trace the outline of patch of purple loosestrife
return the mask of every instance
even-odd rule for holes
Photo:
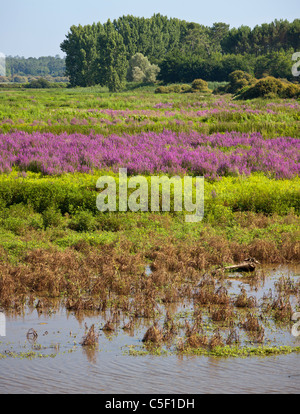
[[[129,174],[184,174],[203,175],[207,178],[216,179],[221,176],[241,174],[249,175],[254,172],[262,172],[278,179],[283,178],[292,178],[299,175],[300,165],[300,139],[288,137],[280,137],[266,140],[257,132],[249,134],[233,132],[219,133],[208,136],[192,131],[188,133],[177,133],[166,130],[162,133],[146,132],[131,136],[125,134],[121,136],[113,135],[106,137],[100,135],[66,134],[57,135],[50,133],[42,133],[36,132],[31,134],[20,131],[7,134],[0,134],[0,172],[8,172],[15,168],[24,171],[35,171],[50,175],[59,175],[64,173],[81,172],[91,172],[95,170],[111,170],[118,172],[119,168],[127,168]]]

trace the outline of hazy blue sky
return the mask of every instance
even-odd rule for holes
[[[195,22],[210,26],[215,22],[226,22],[232,27],[238,27],[242,25],[254,26],[266,22],[270,22],[277,18],[292,21],[300,15],[299,0],[253,0],[249,1],[237,0],[145,0],[40,0],[0,0],[0,14],[1,18],[0,31],[0,51],[6,55],[18,55],[27,57],[31,56],[35,57],[60,54],[64,56],[60,49],[60,45],[72,24],[91,24],[99,21],[104,24],[108,18],[112,20],[123,15],[131,14],[135,16],[151,17],[155,13],[160,13],[167,16]]]

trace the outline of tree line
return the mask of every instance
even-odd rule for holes
[[[69,77],[72,86],[91,86],[97,84],[108,86],[111,91],[121,90],[128,75],[129,62],[137,53],[145,56],[152,65],[158,65],[160,69],[158,78],[165,83],[178,82],[190,82],[194,79],[201,78],[210,81],[222,81],[227,80],[229,74],[235,70],[244,70],[258,77],[265,73],[279,77],[290,77],[292,64],[291,57],[294,52],[300,49],[300,19],[296,19],[292,22],[281,20],[255,26],[252,30],[248,25],[230,29],[229,25],[221,22],[214,23],[212,27],[155,14],[150,18],[135,17],[130,15],[121,17],[117,20],[83,26],[72,26],[61,46],[62,51],[66,53],[66,73]]]
[[[14,77],[15,75],[22,76],[41,76],[64,77],[66,69],[65,62],[65,58],[62,58],[58,55],[54,57],[47,56],[36,58],[31,57],[27,58],[18,56],[6,56],[6,75],[10,77]]]

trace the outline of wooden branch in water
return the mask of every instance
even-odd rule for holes
[[[245,259],[242,263],[235,265],[225,267],[225,270],[230,271],[249,272],[253,272],[257,266],[255,265],[260,263],[254,258],[247,258],[249,259]]]

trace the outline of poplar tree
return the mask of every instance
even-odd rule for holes
[[[107,86],[111,92],[116,92],[122,90],[125,85],[128,63],[126,55],[126,50],[122,36],[118,33],[110,20],[109,20],[103,25],[104,33],[99,36],[97,45],[99,58],[98,61],[98,83]]]
[[[95,85],[97,72],[96,64],[97,58],[97,37],[103,30],[102,26],[100,23],[84,26],[72,26],[64,41],[61,45],[61,49],[66,53],[66,74],[70,79],[70,84],[73,86],[82,86],[82,87]]]

